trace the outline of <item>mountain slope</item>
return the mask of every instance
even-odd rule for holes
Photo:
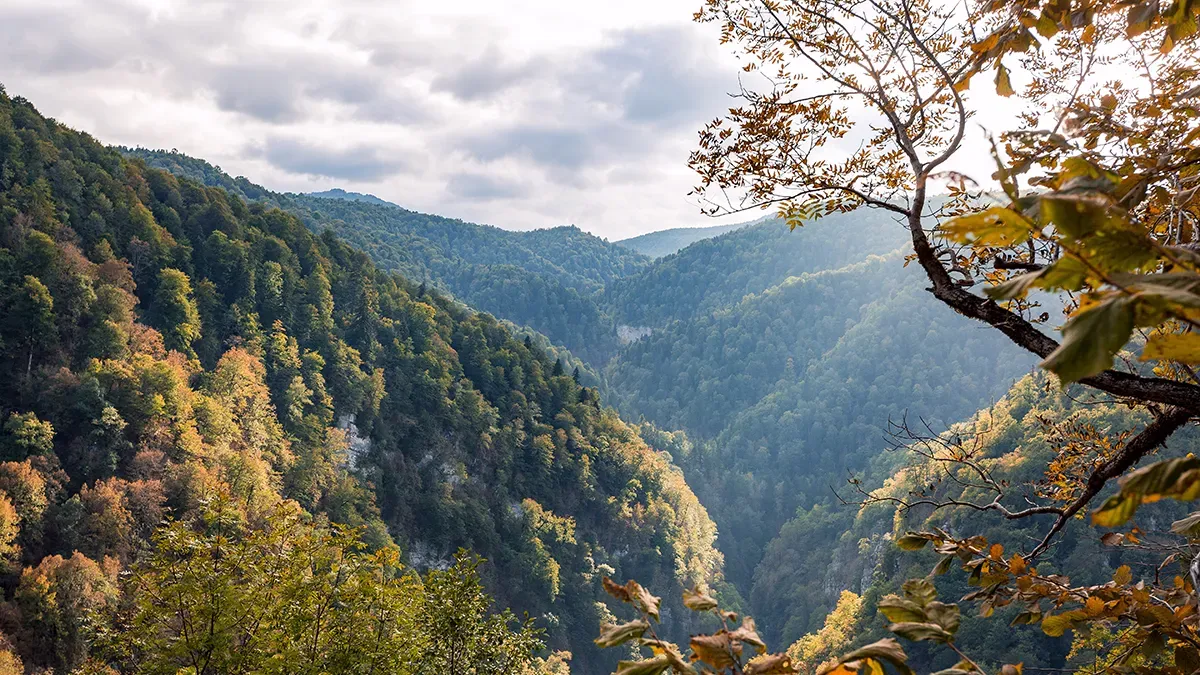
[[[906,242],[904,228],[887,214],[862,210],[851,213],[831,216],[806,224],[793,233],[778,219],[769,219],[713,238],[700,241],[676,253],[657,260],[643,271],[615,280],[605,288],[602,300],[619,323],[635,326],[660,327],[672,320],[694,317],[740,301],[745,295],[760,293],[790,277],[816,271],[839,268],[860,261],[873,254],[880,256],[896,249]]]
[[[657,231],[617,241],[617,245],[636,251],[651,258],[657,259],[674,253],[698,241],[710,238],[745,227],[748,223],[702,227],[674,228]]]
[[[242,178],[234,179],[205,162],[174,152],[120,148],[123,153],[157,167],[226,189],[243,198],[276,206],[296,215],[317,232],[329,228],[361,250],[368,252],[379,266],[419,282],[429,282],[474,307],[544,333],[554,341],[598,365],[615,350],[617,343],[614,326],[591,296],[609,282],[637,271],[649,264],[648,258],[572,227],[517,232],[409,211],[391,204],[365,200],[270,192]]]
[[[41,116],[27,101],[0,93],[0,345],[0,448],[54,483],[41,514],[24,522],[23,566],[77,549],[120,565],[145,544],[144,527],[194,508],[220,483],[251,505],[278,493],[295,499],[312,514],[366,529],[370,543],[396,539],[414,566],[441,566],[462,546],[488,557],[485,578],[499,602],[540,618],[552,645],[573,650],[578,673],[603,673],[615,656],[600,654],[590,642],[604,614],[600,575],[641,578],[675,599],[684,585],[719,581],[721,557],[714,547],[715,529],[678,470],[544,352],[494,320],[378,266],[331,232],[315,235],[295,215],[146,166]],[[664,629],[681,636],[690,628],[678,617]],[[663,614],[685,615],[673,599]]]
[[[882,437],[888,421],[910,412],[937,423],[961,420],[1000,395],[1034,363],[999,335],[981,329],[929,298],[919,271],[904,267],[901,251],[879,256],[901,244],[905,233],[884,214],[857,212],[811,222],[792,233],[779,222],[768,222],[700,242],[660,261],[640,274],[615,282],[605,292],[620,320],[645,327],[649,333],[625,347],[605,369],[609,388],[626,417],[642,416],[659,427],[685,430],[694,447],[681,461],[691,483],[719,525],[729,578],[751,599],[751,611],[758,611],[752,592],[763,549],[797,511],[832,501],[829,486],[843,482],[847,470],[861,470],[887,447]],[[829,528],[846,522],[844,513],[830,521]]]
[[[309,196],[328,199],[339,199],[383,205],[399,207],[397,204],[382,199],[374,195],[354,192],[350,192],[340,188],[334,188],[325,191],[306,193]]]
[[[824,614],[833,608],[841,588],[862,596],[864,606],[851,633],[857,645],[884,638],[886,622],[876,612],[878,600],[887,593],[897,593],[904,579],[926,577],[938,558],[930,551],[915,553],[898,550],[893,541],[902,533],[939,527],[960,535],[980,533],[1011,551],[1025,550],[1043,537],[1053,518],[1005,521],[996,514],[959,507],[932,512],[923,507],[900,513],[889,505],[881,504],[861,509],[833,509],[823,506],[802,510],[767,548],[754,583],[755,609],[776,627],[771,632],[787,642],[820,627]],[[1079,386],[1064,390],[1043,373],[1036,373],[1020,379],[1003,397],[945,432],[945,439],[958,439],[997,480],[1013,487],[1012,501],[1020,503],[1019,494],[1048,493],[1047,463],[1084,424],[1114,433],[1143,428],[1147,416],[1101,398],[1092,398]],[[1073,659],[1067,657],[1073,642],[1048,637],[1038,625],[1009,625],[1019,610],[1013,607],[998,608],[994,617],[981,618],[964,607],[963,624],[955,642],[989,671],[1002,662],[1023,662],[1026,668],[1071,672],[1093,665],[1093,654],[1086,641]],[[1038,567],[1070,576],[1072,584],[1105,584],[1120,565],[1153,570],[1163,562],[1154,547],[1104,546],[1100,540],[1106,530],[1091,526],[1086,519],[1075,519],[1067,526],[1060,541],[1038,560]],[[918,492],[931,498],[978,502],[983,496],[963,469],[901,451],[878,455],[862,474],[865,486],[899,498]],[[1163,500],[1139,515],[1139,522],[1153,537],[1190,510],[1187,505]],[[932,650],[913,652],[913,668],[925,673],[952,667],[957,655]],[[1157,453],[1163,458],[1200,452],[1200,433],[1188,428]],[[940,597],[959,598],[975,589],[958,569],[936,579]],[[1164,577],[1176,573],[1171,566],[1160,569]],[[947,466],[965,486],[947,477]],[[1085,467],[1095,457],[1084,453]],[[1042,495],[1039,502],[1054,502]]]

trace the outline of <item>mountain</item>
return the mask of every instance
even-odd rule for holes
[[[458,249],[494,274],[507,270],[506,284],[457,284],[472,288],[483,307],[502,305],[505,296],[490,297],[482,288],[524,287],[523,295],[538,297],[532,285],[555,276],[583,292],[577,305],[541,301],[548,311],[523,325],[545,327],[550,336],[594,336],[590,344],[576,352],[590,365],[607,398],[628,419],[643,419],[642,432],[669,450],[720,529],[726,575],[773,638],[793,638],[818,627],[843,586],[807,592],[809,602],[781,609],[761,583],[779,562],[763,558],[779,538],[795,530],[797,514],[822,513],[816,536],[833,538],[853,525],[853,510],[838,508],[829,487],[843,482],[847,473],[867,470],[888,447],[882,433],[889,420],[913,414],[942,425],[966,418],[999,397],[1032,367],[1033,360],[995,333],[984,331],[928,298],[920,273],[903,265],[908,232],[887,213],[864,209],[811,221],[793,231],[772,217],[696,241],[666,256],[580,281],[581,272],[555,271],[498,245],[496,259],[464,247]],[[404,235],[420,242],[397,251],[382,235],[360,242],[382,265],[393,268],[437,269],[444,280],[463,274],[462,258],[438,260],[461,232],[477,227],[393,208],[287,195],[281,204],[309,223],[362,221],[377,208],[381,230],[396,238],[398,212],[413,220],[429,218],[429,226],[409,226]],[[590,250],[586,239],[556,237],[556,230],[540,231],[549,260],[568,261]],[[818,578],[831,559],[811,554],[792,567],[799,576]],[[587,270],[615,270],[613,264],[588,264]],[[500,256],[519,255],[508,266]]]
[[[748,223],[700,227],[673,228],[649,233],[617,241],[616,244],[635,251],[651,258],[657,259],[674,253],[698,241],[710,238],[745,227]]]
[[[699,316],[736,303],[747,295],[761,293],[793,276],[816,271],[840,268],[874,255],[886,254],[905,244],[906,231],[888,215],[864,210],[848,214],[838,214],[810,222],[793,232],[778,219],[767,219],[719,236],[697,242],[679,252],[659,259],[641,271],[615,280],[604,288],[602,302],[618,323],[642,327],[659,327],[673,320]]]
[[[912,553],[899,550],[893,542],[903,533],[937,527],[954,532],[981,532],[1010,552],[1023,550],[1046,534],[1047,520],[998,521],[996,514],[958,507],[935,511],[923,506],[900,512],[887,503],[852,509],[848,520],[837,507],[823,504],[800,510],[768,547],[754,580],[753,603],[763,622],[771,620],[784,643],[819,631],[824,615],[834,609],[843,588],[862,601],[845,633],[843,652],[886,636],[886,624],[875,611],[882,596],[898,592],[905,579],[926,577],[938,560],[933,552]],[[959,423],[949,425],[940,438],[968,451],[1001,484],[1033,486],[1042,501],[1055,502],[1054,485],[1045,474],[1051,457],[1081,437],[1087,427],[1118,432],[1143,427],[1150,416],[1074,387],[1065,390],[1041,372],[1022,377],[1000,398]],[[1018,612],[1017,608],[996,608],[994,617],[984,618],[965,611],[956,642],[985,668],[1004,662],[1023,662],[1027,670],[1077,672],[1093,665],[1097,644],[1078,637],[1075,642],[1048,637],[1038,625],[1011,625]],[[931,460],[902,448],[877,455],[860,475],[867,489],[902,499],[918,493],[932,499],[979,500],[982,493],[970,471]],[[1068,575],[1075,584],[1105,584],[1118,566],[1153,570],[1162,562],[1153,546],[1104,546],[1100,536],[1109,531],[1091,525],[1086,519],[1075,519],[1067,526],[1060,541],[1039,560],[1037,567]],[[1185,504],[1165,501],[1148,506],[1138,520],[1148,531],[1161,530],[1190,511]],[[919,650],[910,664],[921,673],[953,667],[958,656],[937,650]],[[1200,452],[1200,433],[1187,428],[1159,453],[1161,459]],[[974,590],[961,574],[936,577],[940,597],[959,598]],[[841,491],[853,500],[853,491],[846,485]]]
[[[83,614],[53,617],[41,585],[77,550],[83,567],[109,579],[172,540],[151,537],[162,518],[200,518],[214,492],[228,492],[251,527],[280,499],[293,499],[308,520],[360,528],[372,551],[397,542],[409,565],[444,569],[461,546],[488,558],[480,574],[498,604],[533,615],[552,647],[572,650],[576,673],[607,673],[618,655],[602,654],[591,641],[606,614],[600,577],[637,577],[665,595],[663,631],[681,637],[692,629],[678,600],[682,587],[722,584],[715,527],[665,450],[654,447],[535,342],[415,280],[387,270],[329,229],[317,234],[295,214],[275,208],[273,201],[340,214],[377,214],[379,229],[365,235],[384,251],[400,250],[386,238],[409,227],[412,240],[438,247],[460,233],[477,245],[454,250],[478,260],[499,259],[487,242],[504,246],[514,256],[582,241],[580,252],[609,255],[609,247],[569,229],[511,237],[499,230],[417,215],[391,206],[262,192],[239,178],[229,190],[205,184],[225,180],[196,163],[173,158],[176,170],[201,176],[205,182],[156,169],[41,116],[29,102],[0,92],[0,420],[0,490],[0,540],[12,566],[0,576],[4,588],[21,587],[0,612],[0,631],[14,637],[28,665],[56,665],[66,651],[21,641],[21,636],[81,635]],[[584,255],[559,265],[544,257],[529,262],[574,271],[575,284],[617,273]],[[636,254],[619,253],[607,259],[642,266]],[[238,194],[260,194],[249,204]]]
[[[353,192],[349,192],[340,188],[334,188],[325,191],[306,193],[309,196],[320,198],[333,199],[341,199],[349,201],[363,202],[373,204],[398,207],[398,205],[375,196],[376,195]]]
[[[625,418],[642,418],[662,429],[683,430],[689,451],[676,455],[689,481],[718,524],[728,577],[750,601],[749,608],[770,632],[790,625],[793,635],[817,627],[832,602],[790,614],[765,610],[769,597],[755,583],[779,562],[762,560],[762,553],[797,513],[820,507],[831,511],[824,528],[832,534],[852,523],[853,510],[837,509],[829,486],[843,484],[848,471],[861,471],[887,448],[883,432],[889,420],[917,414],[937,425],[963,420],[1001,395],[1033,366],[1033,359],[993,332],[985,331],[929,298],[921,272],[903,265],[904,230],[887,215],[866,210],[819,219],[791,232],[780,221],[768,221],[693,244],[635,275],[614,282],[603,293],[613,315],[639,337],[623,348],[604,370],[608,389]],[[797,572],[817,577],[829,561],[810,558],[814,565]]]
[[[631,275],[649,265],[649,258],[586,233],[574,226],[518,232],[410,211],[388,203],[298,194],[274,193],[240,178],[235,179],[203,161],[171,151],[119,148],[125,155],[179,175],[188,176],[210,186],[221,187],[242,198],[275,206],[296,215],[317,233],[327,228],[368,254],[380,267],[438,287],[469,305],[540,332],[594,364],[602,363],[618,346],[615,325],[592,296],[615,279]]]

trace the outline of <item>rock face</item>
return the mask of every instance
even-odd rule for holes
[[[617,327],[617,333],[620,344],[625,345],[635,342],[651,334],[652,329],[644,326],[632,326],[622,324]]]

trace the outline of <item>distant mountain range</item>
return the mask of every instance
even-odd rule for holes
[[[771,218],[766,218],[747,223],[688,228],[675,228],[657,231],[617,241],[614,243],[655,259],[672,254],[696,242],[724,234]]]
[[[389,201],[384,200],[374,195],[347,191],[340,188],[333,188],[326,191],[305,193],[309,196],[321,198],[334,199],[340,199],[382,205],[399,207],[399,205]]]
[[[626,419],[644,420],[676,462],[719,526],[730,597],[742,597],[773,639],[790,639],[818,628],[844,588],[867,590],[871,563],[841,565],[847,574],[829,575],[836,539],[853,524],[854,511],[837,509],[829,487],[880,464],[886,423],[910,412],[938,425],[963,420],[1002,395],[1034,362],[997,333],[983,330],[927,297],[921,276],[902,264],[908,232],[887,213],[867,209],[821,218],[793,231],[775,217],[742,224],[665,230],[611,244],[574,228],[513,232],[410,211],[372,197],[338,190],[312,195],[272,193],[243,179],[232,179],[200,161],[170,153],[134,152],[148,164],[187,173],[289,211],[315,230],[331,229],[371,255],[378,264],[447,291],[464,302],[542,334],[567,352]],[[763,560],[764,552],[778,549],[812,513],[819,513],[824,530],[813,534],[817,547],[788,568],[794,579],[835,579],[820,588],[797,581],[793,603],[774,601],[771,568],[779,559]]]

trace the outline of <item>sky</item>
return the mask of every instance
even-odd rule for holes
[[[740,73],[732,50],[718,44],[715,27],[691,22],[700,0],[576,0],[559,4],[537,0],[435,2],[395,0],[6,0],[0,3],[0,81],[10,94],[28,97],[42,112],[107,143],[180,150],[274,190],[305,192],[336,187],[373,194],[411,209],[514,229],[575,225],[612,241],[664,228],[713,225],[688,193],[697,180],[686,164],[698,130],[728,107]],[[723,222],[747,221],[757,216],[743,214]]]

